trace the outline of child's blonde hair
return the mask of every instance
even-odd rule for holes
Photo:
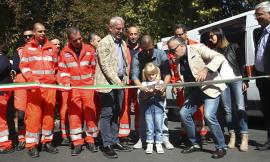
[[[147,75],[151,74],[155,74],[157,75],[156,80],[157,81],[159,81],[161,78],[160,71],[159,67],[155,66],[154,64],[150,62],[151,63],[147,63],[142,71],[142,77],[143,81],[146,81],[147,79]]]

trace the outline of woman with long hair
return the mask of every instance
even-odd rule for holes
[[[244,152],[248,151],[248,135],[247,114],[245,109],[245,105],[243,92],[247,90],[248,84],[240,80],[232,83],[227,83],[228,88],[225,90],[221,96],[226,114],[226,120],[230,138],[228,145],[229,148],[234,148],[236,139],[235,130],[233,126],[232,115],[232,109],[231,94],[234,98],[236,103],[237,113],[239,120],[240,131],[241,137],[240,151],[244,151]],[[243,72],[240,63],[239,54],[240,56],[239,47],[237,44],[231,43],[228,41],[222,29],[218,28],[215,28],[209,31],[209,40],[213,49],[225,56],[229,64],[232,69],[235,76],[242,76]]]

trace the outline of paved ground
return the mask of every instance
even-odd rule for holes
[[[161,155],[156,154],[155,152],[151,155],[146,155],[142,149],[136,150],[126,153],[119,153],[119,158],[115,160],[108,159],[103,156],[101,151],[94,154],[85,149],[80,156],[74,157],[70,157],[70,150],[68,146],[58,146],[60,153],[55,155],[50,154],[45,152],[41,152],[39,159],[33,159],[28,156],[26,150],[19,152],[15,152],[12,154],[4,155],[0,155],[0,162],[27,162],[31,161],[48,162],[54,161],[61,162],[83,162],[100,161],[105,162],[109,161],[128,162],[139,162],[143,161],[152,162],[191,162],[209,162],[213,161],[226,162],[270,162],[270,151],[266,151],[262,152],[255,150],[255,146],[259,143],[263,143],[266,136],[266,131],[262,130],[263,126],[263,122],[261,118],[253,118],[249,120],[250,129],[249,130],[250,134],[249,147],[249,151],[246,153],[241,152],[236,149],[228,150],[227,156],[222,159],[216,160],[210,158],[211,153],[214,149],[214,145],[212,144],[205,145],[202,152],[198,152],[186,155],[180,153],[182,147],[179,146],[179,139],[177,133],[179,131],[180,123],[171,121],[169,123],[170,131],[170,135],[171,140],[176,147],[174,150],[165,150],[165,154]],[[57,139],[58,134],[56,134]],[[59,141],[55,141],[56,143]]]

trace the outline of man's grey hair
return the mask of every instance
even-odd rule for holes
[[[81,33],[79,29],[75,27],[71,27],[67,29],[67,35],[68,39],[69,39],[71,35],[78,33]]]
[[[168,45],[171,41],[176,41],[180,44],[182,45],[186,45],[186,43],[185,39],[178,37],[174,36],[170,38],[167,42]]]
[[[261,8],[262,8],[264,12],[270,12],[270,2],[269,1],[265,1],[265,2],[260,3],[255,6],[255,10]]]
[[[116,26],[115,25],[118,20],[119,21],[121,21],[124,25],[125,22],[123,18],[118,16],[114,16],[116,17],[112,17],[110,20],[110,24],[109,22],[110,27]]]

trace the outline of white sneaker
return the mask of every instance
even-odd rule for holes
[[[152,154],[153,150],[153,144],[152,143],[148,143],[147,146],[146,150],[145,151],[146,154]]]
[[[170,143],[171,142],[167,139],[163,141],[163,143],[165,147],[165,148],[169,150],[174,149],[174,146]]]
[[[156,150],[158,154],[163,154],[164,152],[162,145],[163,144],[156,144],[155,147],[156,145]]]
[[[139,149],[143,147],[142,144],[142,142],[140,138],[135,145],[133,145],[134,150],[135,149]]]

